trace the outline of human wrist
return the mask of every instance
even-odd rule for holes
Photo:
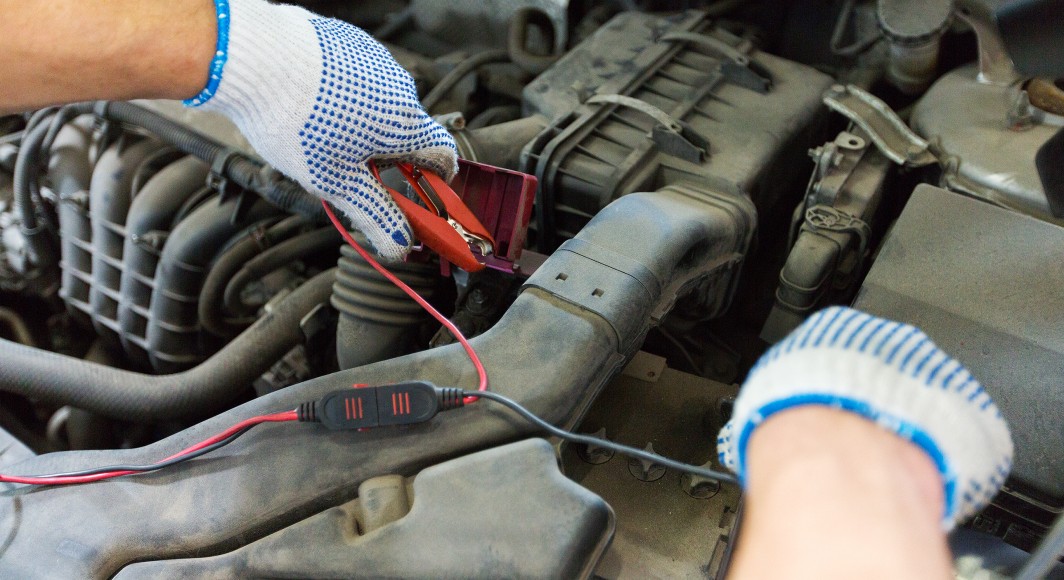
[[[197,82],[192,85],[198,88],[193,93],[185,92],[185,104],[199,104],[206,101],[216,92],[221,79],[222,71],[227,60],[227,54],[229,43],[230,0],[201,0],[200,4],[209,6],[210,10],[202,9],[213,16],[209,20],[214,31],[213,42],[207,45],[213,48],[205,67],[203,62],[199,63],[200,72],[196,76]]]
[[[848,412],[828,407],[810,405],[791,409],[775,415],[764,422],[752,436],[749,444],[748,487],[751,493],[778,494],[793,497],[793,484],[799,480],[809,480],[839,485],[870,498],[882,498],[898,492],[910,493],[921,509],[919,513],[929,515],[932,520],[945,509],[941,477],[935,464],[923,449],[866,419]]]
[[[749,441],[765,422],[789,410],[811,406],[833,407],[865,419],[921,448],[934,462],[942,479],[944,499],[942,526],[947,530],[983,509],[1004,482],[1011,465],[1013,446],[1004,418],[980,383],[957,361],[940,351],[924,333],[913,326],[874,317],[851,309],[832,307],[816,314],[783,341],[771,348],[751,370],[735,403],[733,416],[718,437],[718,454],[723,464],[736,472],[745,483]]]
[[[214,10],[215,44],[207,69],[208,73],[198,92],[184,101],[187,106],[203,106],[226,114],[232,118],[254,122],[265,121],[256,117],[260,100],[270,98],[270,93],[295,91],[300,94],[315,87],[291,85],[301,78],[293,69],[320,63],[317,42],[309,19],[315,16],[301,7],[271,4],[265,0],[210,0]]]
[[[777,413],[759,426],[748,444],[746,509],[738,549],[731,576],[738,579],[770,577],[777,571],[773,562],[787,562],[789,578],[851,578],[950,577],[950,557],[938,516],[945,506],[938,468],[921,448],[855,414],[822,406],[802,406]],[[809,550],[809,538],[815,538],[823,552]],[[837,555],[824,561],[822,553]],[[769,561],[762,557],[766,552],[774,555]]]
[[[71,54],[63,54],[61,49],[56,49],[56,56],[72,63],[88,75],[79,78],[83,93],[80,98],[119,100],[138,98],[180,99],[193,95],[205,86],[208,76],[208,66],[216,44],[216,14],[213,0],[163,3],[124,0],[94,9],[95,13],[88,17],[94,19],[75,26],[80,30],[93,30],[92,35],[82,34],[82,41],[101,47],[100,51],[84,52],[82,43],[66,45]],[[94,40],[96,34],[107,35]]]

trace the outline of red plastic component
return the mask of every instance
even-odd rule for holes
[[[451,188],[479,220],[491,235],[495,242],[494,254],[487,257],[477,256],[487,267],[509,273],[515,272],[514,265],[520,257],[526,240],[538,182],[534,176],[501,168],[460,159],[458,175],[450,182]]]

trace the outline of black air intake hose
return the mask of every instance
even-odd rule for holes
[[[222,350],[197,367],[178,374],[155,376],[121,370],[1,340],[0,389],[47,403],[59,405],[67,404],[113,418],[146,422],[204,415],[217,410],[233,399],[291,349],[305,341],[299,321],[330,297],[336,270],[329,270],[318,275],[295,290],[266,315]]]
[[[24,135],[16,160],[13,178],[13,211],[19,218],[28,256],[30,263],[41,267],[43,271],[56,265],[55,249],[52,245],[43,224],[39,224],[32,193],[32,187],[39,165],[39,153],[50,126],[43,122],[36,125]]]

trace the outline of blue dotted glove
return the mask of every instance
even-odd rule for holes
[[[849,308],[834,307],[819,312],[765,354],[750,372],[735,404],[733,415],[717,439],[720,462],[744,480],[746,444],[758,425],[777,412],[803,405],[824,405],[849,411],[867,418],[924,449],[938,467],[944,484],[946,509],[942,524],[947,529],[985,507],[1004,483],[1012,464],[1013,446],[1008,427],[990,396],[962,365],[937,348],[921,330],[908,325],[877,318]]]
[[[215,0],[218,16],[218,46],[207,88],[185,104],[218,111],[232,119],[266,161],[342,211],[386,260],[399,260],[407,253],[414,237],[404,215],[370,172],[366,162],[371,159],[384,163],[400,161],[428,167],[449,181],[457,171],[457,154],[452,136],[422,109],[412,78],[383,47],[362,30],[341,21],[321,17],[298,7],[270,4],[262,0]]]

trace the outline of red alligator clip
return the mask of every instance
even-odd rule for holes
[[[485,267],[472,251],[471,246],[475,247],[485,259],[493,254],[495,243],[492,237],[478,219],[444,180],[431,171],[405,163],[396,163],[396,167],[428,209],[422,206],[394,189],[382,184],[406,216],[416,237],[426,246],[434,250],[444,259],[469,272],[479,271]],[[372,162],[368,165],[377,180],[381,181],[377,167]]]

